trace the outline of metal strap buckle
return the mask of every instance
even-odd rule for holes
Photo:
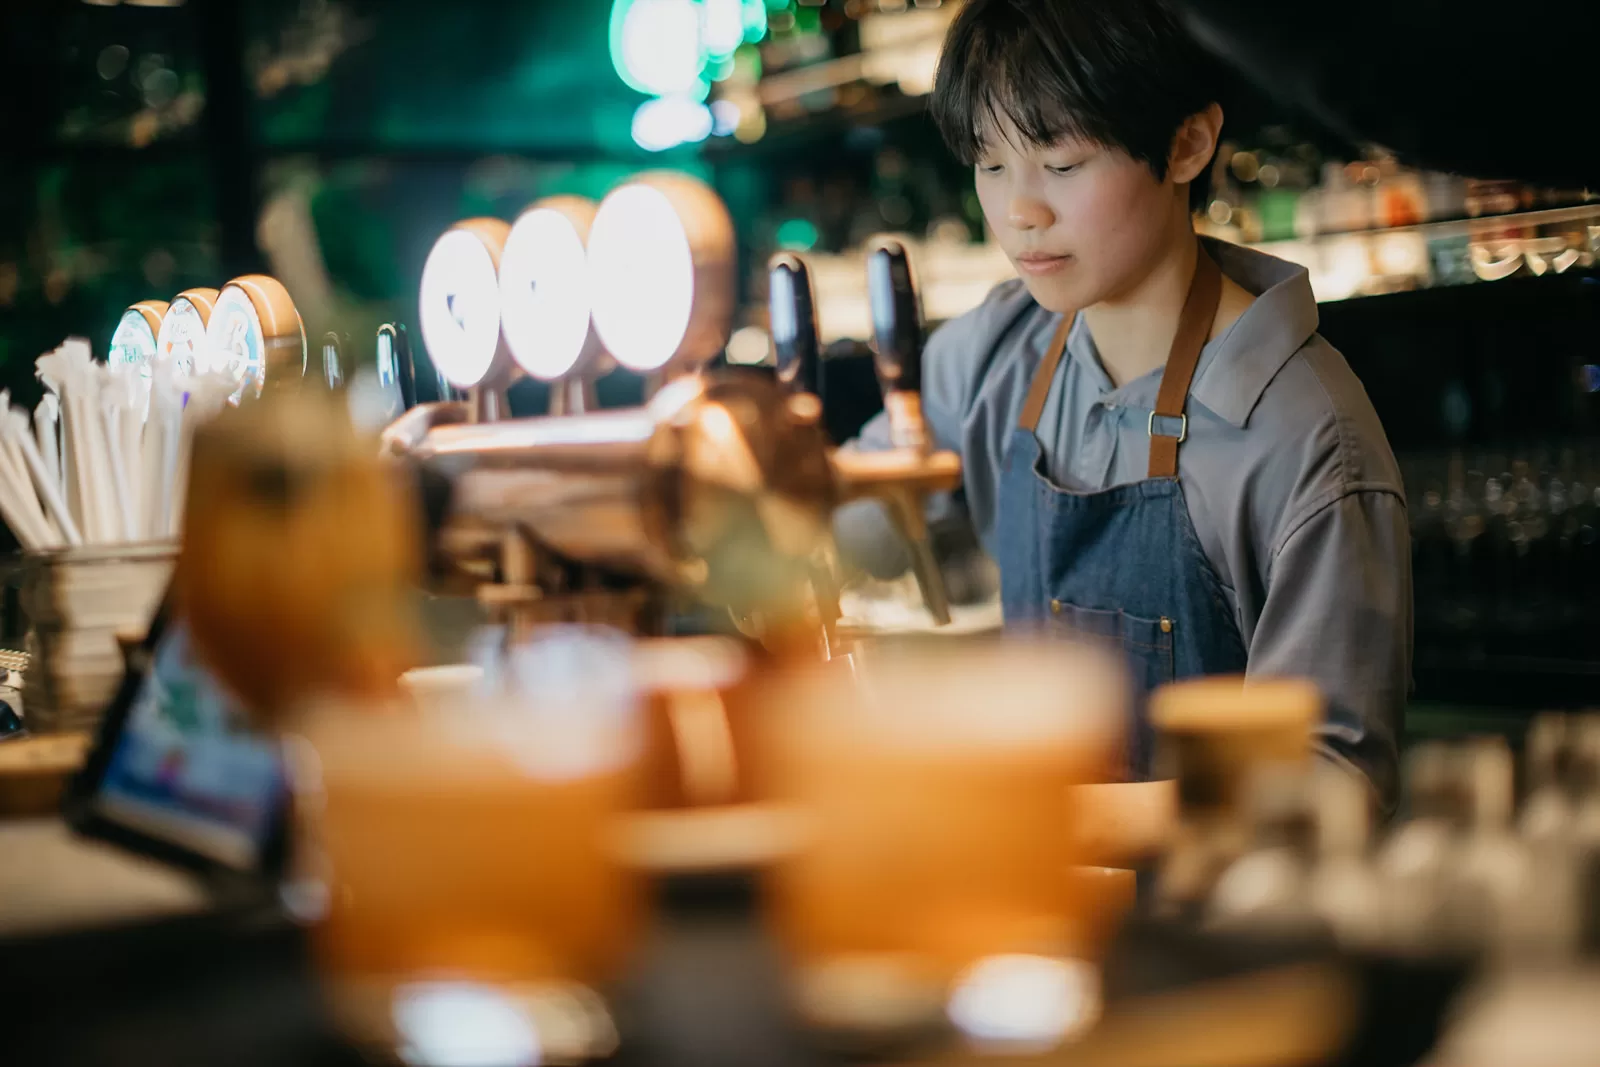
[[[1176,416],[1162,415],[1163,418],[1179,418],[1181,423],[1180,432],[1176,437],[1177,443],[1181,444],[1186,440],[1187,432],[1187,414],[1180,414]],[[1154,426],[1154,420],[1157,416],[1158,412],[1152,411],[1147,422],[1147,435],[1153,438],[1157,435]],[[1170,437],[1174,435],[1162,434],[1159,436]]]

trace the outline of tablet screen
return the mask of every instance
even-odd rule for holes
[[[230,867],[249,870],[258,864],[284,794],[284,780],[276,746],[251,730],[237,701],[195,660],[186,626],[176,619],[161,634],[145,676],[115,742],[92,804],[101,817]]]

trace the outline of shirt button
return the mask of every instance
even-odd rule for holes
[[[1058,599],[1052,599],[1050,603],[1050,609],[1053,614],[1061,614],[1063,607],[1062,602]]]

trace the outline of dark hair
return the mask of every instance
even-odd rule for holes
[[[1164,0],[969,0],[952,23],[942,48],[931,105],[932,114],[951,152],[969,166],[983,153],[982,130],[1004,114],[1031,144],[1042,148],[1069,137],[1120,150],[1149,166],[1157,179],[1164,179],[1173,139],[1184,120],[1218,100],[1219,70]],[[1190,186],[1191,207],[1198,210],[1209,198],[1209,167]]]

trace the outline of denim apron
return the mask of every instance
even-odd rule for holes
[[[1191,520],[1177,476],[1178,447],[1188,435],[1184,402],[1216,312],[1221,290],[1221,271],[1202,248],[1149,421],[1150,457],[1147,479],[1085,494],[1062,489],[1048,479],[1035,431],[1076,315],[1066,314],[1034,376],[1018,422],[1006,449],[997,499],[997,552],[1007,630],[1072,632],[1113,642],[1126,654],[1137,696],[1128,749],[1129,779],[1139,781],[1150,779],[1153,741],[1144,699],[1152,688],[1174,680],[1202,674],[1242,673],[1247,654],[1221,581],[1205,554]]]

